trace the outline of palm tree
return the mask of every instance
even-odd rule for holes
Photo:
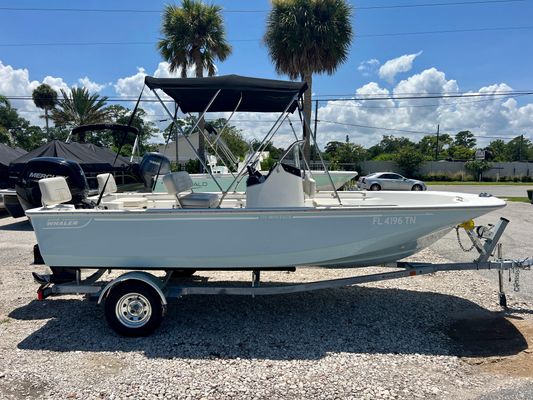
[[[210,77],[216,74],[215,60],[224,61],[231,53],[232,49],[227,40],[222,15],[222,10],[220,6],[206,4],[199,0],[183,0],[181,7],[174,5],[167,5],[164,10],[161,30],[163,37],[158,43],[158,49],[162,57],[169,62],[171,73],[181,68],[181,77],[186,79],[188,69],[194,67],[196,77],[203,77],[205,69]],[[204,140],[203,135],[199,135],[199,156],[204,160]],[[205,121],[201,120],[198,127],[203,130]]]
[[[73,87],[70,95],[61,88],[62,99],[58,101],[57,108],[52,109],[51,117],[57,126],[75,127],[81,125],[103,123],[107,122],[108,116],[107,112],[104,108],[108,97],[101,97],[97,94],[90,94],[86,88],[79,88]],[[79,137],[80,142],[85,142],[85,134],[81,133]]]
[[[49,110],[53,109],[57,103],[57,92],[53,88],[48,85],[43,83],[33,90],[32,94],[32,98],[36,107],[44,109],[45,113],[46,129],[47,136],[49,139],[49,116],[48,114]]]
[[[344,63],[347,59],[352,37],[351,17],[352,11],[346,0],[272,0],[272,9],[267,19],[267,28],[264,38],[270,56],[278,73],[288,74],[291,80],[300,78],[308,84],[308,88],[304,95],[304,112],[306,124],[310,127],[311,110],[312,78],[314,73],[324,73],[333,74],[340,64]],[[304,149],[305,156],[308,161],[310,157],[309,137],[304,129],[305,144]]]

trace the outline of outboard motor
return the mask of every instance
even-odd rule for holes
[[[24,210],[41,207],[41,194],[38,183],[39,179],[61,176],[65,177],[72,195],[72,200],[70,203],[84,208],[90,205],[86,201],[89,191],[89,187],[84,173],[80,166],[77,162],[56,157],[40,157],[29,160],[15,185],[18,198]]]
[[[152,191],[154,188],[154,182],[157,176],[161,177],[167,174],[171,171],[171,164],[169,159],[165,155],[158,153],[154,152],[150,152],[145,154],[142,159],[140,165],[140,169],[139,173],[144,184],[145,190]],[[163,180],[159,177],[158,182],[160,182]]]

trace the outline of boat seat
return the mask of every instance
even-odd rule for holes
[[[217,206],[219,201],[219,196],[214,193],[196,193],[192,191],[193,183],[189,174],[184,171],[177,172],[166,174],[163,178],[163,182],[169,194],[176,196],[179,204],[182,208],[213,208]],[[184,192],[190,192],[185,194]]]
[[[98,187],[98,191],[99,195],[103,190],[105,194],[112,193],[116,193],[118,189],[117,188],[116,182],[113,175],[109,173],[106,173],[102,174],[98,174],[97,177]],[[106,183],[107,180],[107,185]]]
[[[44,207],[56,205],[68,202],[72,200],[72,196],[69,188],[65,178],[63,177],[53,177],[42,179],[38,182],[41,193],[41,202]]]

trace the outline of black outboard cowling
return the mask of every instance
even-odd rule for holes
[[[56,157],[40,157],[29,160],[24,169],[20,175],[15,187],[20,203],[25,210],[42,206],[41,201],[41,194],[38,183],[39,179],[61,176],[65,177],[72,196],[72,200],[70,204],[80,205],[86,201],[89,191],[89,187],[84,173],[80,166],[77,162]]]
[[[154,185],[154,180],[157,175],[162,176],[170,172],[171,170],[171,164],[169,159],[163,154],[154,152],[150,152],[145,154],[142,159],[140,164],[139,173],[146,189],[151,191]]]

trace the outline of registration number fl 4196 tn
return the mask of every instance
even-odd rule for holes
[[[416,224],[416,216],[386,216],[388,217],[374,216],[373,219],[373,225],[412,225]]]

